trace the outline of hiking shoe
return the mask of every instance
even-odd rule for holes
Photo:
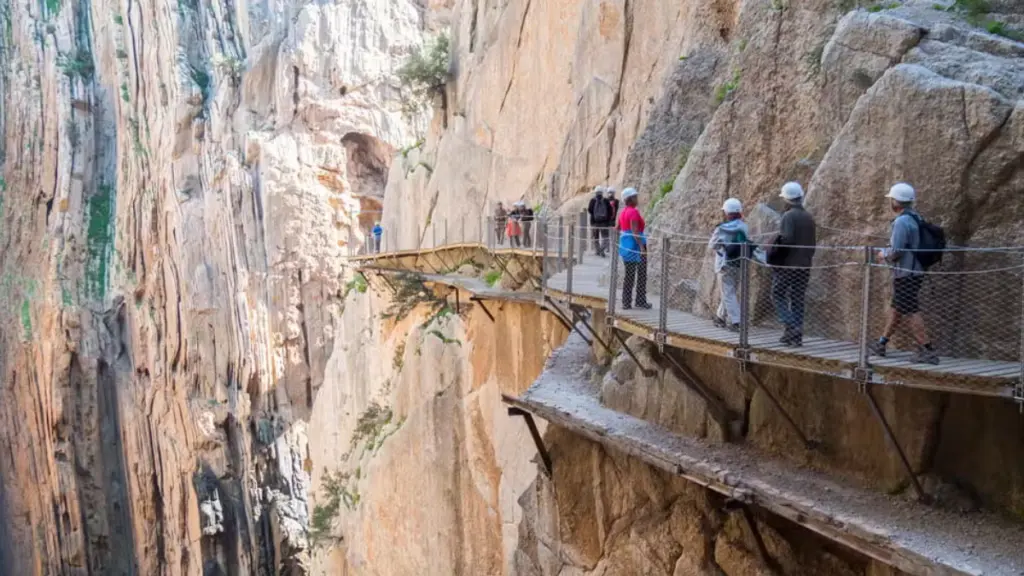
[[[734,324],[730,324],[727,328],[730,332],[736,332],[736,333],[740,332],[740,326],[739,322]]]
[[[780,338],[779,342],[786,346],[798,347],[802,346],[802,338],[799,336],[787,333]]]
[[[870,355],[882,357],[886,357],[886,344],[876,341],[869,345],[868,351]]]
[[[636,307],[640,309],[648,309],[648,310],[653,308],[653,305],[649,303],[645,302],[646,303],[640,303],[636,304]]]
[[[939,363],[939,357],[935,351],[923,348],[921,348],[911,357],[910,362],[915,363],[938,365]]]
[[[625,303],[621,305],[621,309],[625,310],[629,310],[632,309],[632,305],[630,304],[625,304]]]
[[[712,319],[714,326],[721,328],[726,328],[727,325],[725,320],[717,316],[716,316],[712,318]]]

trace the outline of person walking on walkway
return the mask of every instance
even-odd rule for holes
[[[742,218],[742,204],[738,199],[730,198],[722,205],[726,220],[716,227],[709,242],[709,246],[715,251],[715,271],[719,278],[721,289],[721,299],[714,321],[715,325],[739,332],[741,314],[737,291],[740,283],[740,264],[749,236],[749,230]]]
[[[383,234],[383,229],[380,222],[376,221],[374,226],[372,229],[372,234],[374,242],[374,253],[380,253],[381,251],[382,238]]]
[[[616,197],[616,192],[615,187],[605,187],[606,194],[606,198],[611,209],[610,226],[618,222],[618,218],[620,210],[620,205],[619,201]],[[609,244],[609,239],[606,235],[604,239],[604,246],[607,251]]]
[[[508,213],[501,202],[498,202],[494,212],[494,225],[496,245],[500,246],[504,244],[506,228],[508,217]]]
[[[600,257],[606,257],[606,251],[609,228],[613,225],[611,206],[604,197],[604,187],[599,186],[595,188],[594,195],[588,206],[589,220],[594,251]]]
[[[521,224],[521,212],[518,203],[508,215],[506,227],[506,233],[509,239],[510,247],[515,248],[521,248],[521,242],[522,229]]]
[[[893,221],[889,248],[877,252],[879,259],[890,265],[892,270],[892,298],[883,335],[870,348],[872,355],[885,357],[887,345],[900,323],[905,319],[919,348],[910,361],[916,363],[939,364],[939,358],[927,336],[926,326],[920,311],[919,295],[924,279],[924,269],[915,253],[920,247],[920,217],[914,209],[917,194],[911,185],[899,183],[892,187],[886,197],[890,199],[891,208],[898,215]]]
[[[532,232],[532,228],[535,217],[533,209],[529,207],[525,201],[521,201],[519,204],[520,208],[523,237],[523,245],[528,248],[533,246]]]
[[[627,310],[632,308],[634,303],[633,291],[635,285],[635,308],[651,309],[652,305],[647,300],[647,240],[645,234],[645,221],[637,208],[638,194],[634,188],[627,188],[623,193],[623,197],[626,207],[622,212],[618,221],[618,229],[620,234],[619,253],[625,268],[622,297],[622,307]]]
[[[812,215],[805,210],[803,205],[804,191],[799,183],[790,182],[783,185],[780,196],[786,201],[786,208],[781,220],[780,232],[768,250],[768,262],[773,270],[772,296],[778,317],[785,330],[780,342],[790,346],[802,346],[806,290],[810,275],[810,268],[815,253],[816,235],[816,225]]]

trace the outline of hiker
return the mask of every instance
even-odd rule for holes
[[[381,253],[381,246],[382,242],[383,230],[380,221],[376,221],[374,226],[372,229],[372,234],[374,241],[374,253]]]
[[[619,200],[615,197],[616,191],[614,187],[605,187],[606,194],[606,198],[611,208],[611,212],[610,225],[613,225],[618,222],[618,217],[620,209]],[[604,237],[604,244],[606,251],[609,244],[609,240],[607,236]]]
[[[645,221],[637,208],[638,194],[634,188],[627,188],[623,193],[623,200],[626,205],[618,220],[618,228],[620,233],[619,250],[625,269],[622,297],[622,307],[627,310],[632,308],[634,303],[633,293],[634,285],[636,290],[635,299],[636,308],[649,309],[653,307],[647,300],[647,241],[644,233],[645,227]]]
[[[716,326],[723,327],[735,332],[739,331],[741,319],[740,306],[737,293],[740,282],[740,263],[743,256],[743,251],[749,237],[749,230],[742,218],[742,204],[738,199],[730,198],[723,205],[725,221],[716,227],[708,244],[715,252],[715,271],[718,275],[721,287],[721,299],[714,321]]]
[[[535,217],[533,209],[527,206],[528,205],[524,200],[519,203],[521,216],[523,239],[523,245],[528,248],[533,246],[532,231],[532,227]]]
[[[501,202],[498,202],[497,206],[494,212],[494,219],[495,235],[496,245],[504,245],[506,228],[508,217],[508,213]]]
[[[588,210],[591,233],[593,245],[595,252],[599,257],[606,257],[606,251],[609,228],[613,223],[611,211],[611,206],[604,197],[604,187],[600,186],[595,188],[594,195],[588,206]]]
[[[521,236],[522,232],[521,221],[521,212],[517,204],[508,215],[506,227],[506,234],[509,239],[510,247],[515,248],[521,247]]]
[[[939,358],[927,336],[926,327],[920,311],[919,295],[924,279],[924,267],[920,261],[921,257],[914,252],[921,248],[921,229],[925,224],[914,208],[916,193],[911,185],[899,183],[892,187],[886,196],[890,201],[890,206],[897,216],[892,222],[890,248],[878,251],[878,258],[891,266],[893,292],[884,333],[870,348],[872,355],[885,357],[887,345],[901,321],[905,318],[919,347],[910,361],[916,363],[939,364]]]
[[[779,320],[785,328],[780,343],[790,346],[802,346],[806,288],[809,281],[811,264],[815,253],[816,235],[816,223],[811,215],[803,207],[804,191],[799,183],[789,182],[782,187],[780,197],[785,200],[786,206],[781,221],[779,233],[768,250],[768,264],[773,268],[772,297]]]

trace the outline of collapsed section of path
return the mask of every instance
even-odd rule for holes
[[[907,500],[847,485],[823,474],[772,458],[741,446],[716,444],[679,436],[656,425],[602,406],[597,387],[590,383],[591,365],[590,349],[582,338],[575,334],[549,360],[542,375],[521,398],[504,397],[506,402],[560,426],[727,496],[777,514],[862,553],[911,574],[1024,575],[1024,557],[1018,548],[1024,540],[1024,527],[991,513],[956,514]]]

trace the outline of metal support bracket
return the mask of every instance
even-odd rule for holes
[[[590,323],[580,314],[575,309],[570,308],[574,321],[577,322],[583,323],[584,325],[591,334],[592,338],[600,344],[610,356],[614,354],[610,347],[600,336]]]
[[[926,503],[930,502],[930,497],[925,493],[905,453],[894,434],[884,414],[878,404],[872,392],[873,384],[869,383],[864,383],[864,394],[868,401],[872,411],[882,427],[887,440],[891,446],[897,453],[919,501]]]
[[[476,302],[481,308],[493,323],[497,323],[495,317],[489,310],[484,303],[482,299],[474,297],[471,297],[471,301]]]
[[[550,297],[545,297],[545,308],[555,315],[563,325],[569,332],[577,332],[589,346],[594,343],[574,324],[571,321]]]
[[[552,477],[552,461],[534,421],[532,414],[516,407],[508,407],[508,416],[520,416],[524,418],[539,455],[544,465],[548,478]]]
[[[751,349],[741,346],[734,349],[733,353],[736,358],[745,363],[751,361]]]
[[[652,378],[657,376],[657,371],[649,368],[646,368],[635,353],[628,345],[625,338],[618,329],[613,329],[612,332],[619,341],[622,347],[637,365],[645,377]]]
[[[729,441],[734,432],[733,427],[736,419],[734,414],[715,392],[708,388],[698,376],[687,366],[670,354],[663,354],[663,358],[667,360],[681,382],[702,399],[709,414],[718,424],[725,436],[725,441]]]
[[[667,332],[658,331],[653,334],[653,339],[656,344],[658,348],[659,353],[664,353],[667,342]]]
[[[768,551],[762,536],[757,526],[756,521],[749,506],[743,505],[740,510],[747,526],[750,531],[756,546],[759,558],[763,565],[770,573],[775,574],[779,573],[778,567]]]
[[[1015,383],[1013,394],[1013,399],[1018,403],[1020,410],[1021,414],[1024,414],[1024,380],[1020,380]]]
[[[760,389],[796,434],[806,449],[813,450],[819,447],[819,443],[809,439],[800,428],[795,421],[773,393],[765,386],[762,380],[754,370],[746,368],[743,372],[748,375],[754,383],[756,388]]]
[[[873,370],[869,367],[864,367],[858,366],[853,369],[853,378],[857,383],[858,391],[862,393],[866,393],[866,386],[872,382],[873,374]]]
[[[606,315],[605,318],[605,323],[606,327],[610,328],[614,328],[615,326],[615,321],[616,321],[615,317],[610,315]]]

